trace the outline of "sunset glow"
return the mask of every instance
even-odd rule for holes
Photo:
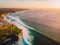
[[[27,8],[36,9],[39,8],[37,9],[44,8],[60,8],[60,1],[58,0],[0,0],[0,8]]]

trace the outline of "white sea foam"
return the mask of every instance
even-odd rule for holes
[[[40,10],[28,10],[20,12],[13,14],[8,16],[11,17],[13,19],[14,19],[20,23],[24,25],[26,26],[27,25],[32,27],[38,29],[36,30],[43,34],[51,38],[60,42],[60,20],[59,22],[60,18],[60,13],[56,11],[52,11]],[[23,20],[21,21],[24,22],[24,24],[20,22],[20,18],[21,19],[23,19],[27,21],[25,22]],[[18,25],[17,27],[19,27]],[[20,28],[21,28],[21,27],[20,26]],[[24,32],[25,32],[25,31],[24,30]],[[26,25],[25,25],[25,24],[26,24]]]

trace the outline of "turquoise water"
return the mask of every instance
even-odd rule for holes
[[[30,36],[31,34],[34,38],[32,40],[30,39],[32,41],[28,41],[32,44],[31,45],[60,45],[60,44],[53,40],[37,32],[31,29],[29,29],[30,33]],[[30,45],[28,44],[26,43],[23,37],[22,36],[23,44],[24,45]],[[29,39],[28,38],[28,40],[29,40]]]
[[[52,40],[57,38],[52,38],[55,37],[55,32],[54,33],[52,31],[55,31],[55,30],[53,30],[53,28],[49,26],[43,24],[39,24],[34,22],[35,20],[33,22],[29,20],[27,20],[28,18],[27,19],[21,18],[21,16],[19,16],[20,14],[19,15],[17,14],[17,16],[16,15],[11,15],[11,17],[8,18],[11,18],[12,20],[8,19],[9,22],[11,22],[20,29],[20,28],[23,29],[24,32],[23,32],[24,34],[23,34],[23,36],[22,36],[22,43],[23,43],[23,45],[60,45],[56,40]],[[25,30],[25,27],[27,30]],[[25,26],[24,24],[26,24]],[[28,35],[28,37],[26,35]],[[22,23],[22,22],[24,22]],[[14,17],[15,16],[15,17]],[[18,17],[17,17],[18,16]],[[26,18],[26,17],[25,17]],[[13,19],[14,19],[14,20]],[[21,19],[21,20],[20,20]],[[12,20],[13,20],[13,21]],[[31,28],[30,28],[31,27]],[[24,29],[23,28],[24,28]],[[25,32],[25,33],[24,33]],[[28,32],[29,32],[29,33]],[[27,37],[27,38],[26,37]],[[58,38],[57,39],[58,39]],[[60,38],[59,38],[60,39]],[[26,40],[25,40],[26,39]]]
[[[26,27],[28,30],[31,33],[28,35],[33,36],[33,39],[31,38],[31,39],[27,39],[31,43],[31,45],[60,45],[59,43],[43,35],[43,34],[40,33],[40,29],[37,27],[37,25],[34,25],[35,23],[26,20],[27,20],[21,19],[25,23],[31,27],[32,27],[37,30],[30,29],[30,28]],[[23,45],[30,45],[25,42],[24,37],[22,37]],[[44,25],[43,26],[48,27]],[[32,39],[32,40],[31,39]]]

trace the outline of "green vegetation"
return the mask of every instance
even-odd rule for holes
[[[4,26],[0,28],[0,40],[4,40],[7,36],[8,35],[19,35],[17,34],[21,33],[21,29],[18,29],[16,26],[12,25],[10,26]]]

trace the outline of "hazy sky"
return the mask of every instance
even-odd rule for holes
[[[42,8],[60,8],[60,0],[0,0],[0,8],[4,7],[3,8],[5,7],[6,8],[39,8],[37,9]]]

